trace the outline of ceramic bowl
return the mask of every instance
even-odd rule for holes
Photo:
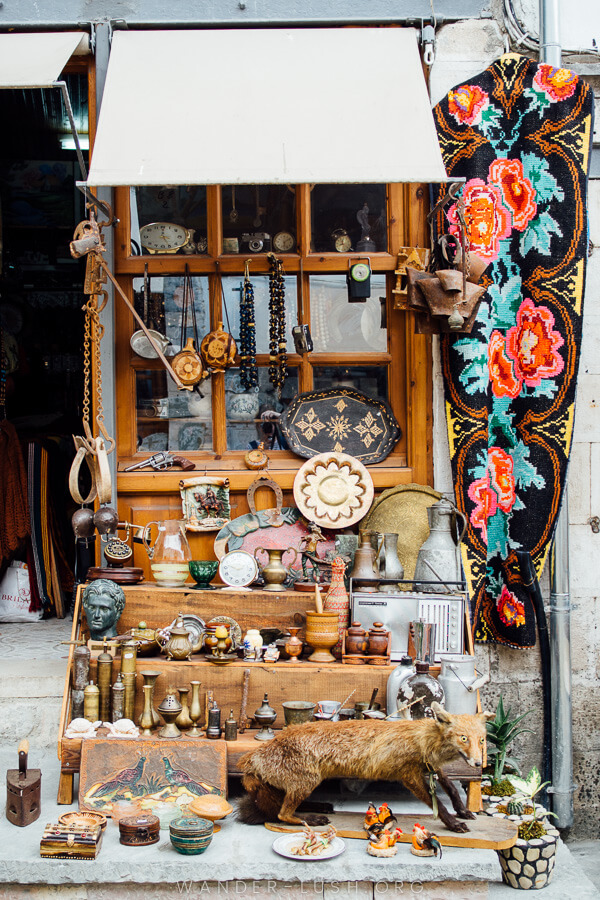
[[[176,851],[184,855],[195,855],[203,853],[212,841],[214,827],[212,822],[195,816],[182,816],[173,820],[169,827],[171,844]]]
[[[339,721],[339,714],[341,707],[341,703],[337,701],[318,701],[317,708],[317,712],[314,714],[316,718],[323,720],[335,721]]]
[[[217,588],[208,583],[216,576],[219,565],[219,560],[193,560],[189,562],[189,570],[192,578],[197,582],[193,589],[202,590],[211,590]]]
[[[297,724],[301,724],[312,720],[316,704],[308,701],[286,701],[282,703],[284,711],[284,718],[286,726]]]

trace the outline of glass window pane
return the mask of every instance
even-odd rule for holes
[[[388,371],[387,366],[327,366],[313,368],[313,382],[315,390],[325,390],[342,387],[349,387],[361,391],[372,399],[388,400]]]
[[[385,304],[386,284],[384,275],[371,275],[371,297],[364,302],[349,302],[345,273],[338,275],[310,276],[311,335],[313,339],[315,352],[387,352],[387,329],[382,326],[382,308]]]
[[[162,222],[175,224],[191,231],[191,242],[178,252],[206,252],[207,222],[206,187],[199,185],[191,186],[154,186],[131,188],[131,237],[135,243],[132,248],[132,252],[149,252],[140,245],[140,228],[153,223]]]
[[[143,289],[143,278],[133,279],[133,285],[136,310],[145,321],[148,326],[167,336],[173,346],[167,349],[167,356],[173,355],[181,349],[182,326],[184,307],[184,277],[180,275],[174,276],[150,276],[148,284],[148,302],[146,307]],[[191,284],[198,335],[197,349],[202,339],[210,330],[210,314],[208,280],[206,276],[191,277]],[[192,298],[188,297],[187,322],[183,343],[190,337],[194,337],[192,313]]]
[[[212,430],[211,379],[207,378],[191,391],[178,391],[171,378],[164,371],[147,369],[136,371],[137,449],[155,452],[161,450],[177,451],[181,453],[212,449]]]
[[[269,280],[267,276],[261,275],[252,275],[251,279],[254,289],[255,320],[256,326],[256,353],[269,353]],[[239,276],[223,277],[222,282],[226,308],[232,333],[239,347],[240,311],[241,292],[243,287],[243,279]],[[295,276],[285,276],[286,336],[288,347],[287,353],[295,352],[292,334],[292,327],[298,323],[297,304],[297,281]],[[227,318],[223,309],[223,320],[227,329]]]
[[[296,252],[296,222],[295,187],[291,185],[225,185],[222,189],[223,252],[248,254],[273,250],[279,253]]]
[[[226,372],[225,378],[227,428],[227,449],[232,450],[245,450],[258,446],[259,441],[264,441],[266,449],[275,450],[288,449],[277,423],[277,416],[270,416],[269,413],[280,413],[284,411],[298,391],[298,377],[296,368],[290,368],[282,392],[280,400],[268,378],[268,369],[260,367],[258,371],[259,375],[259,384],[253,392],[245,391],[240,382],[239,369],[231,369]]]
[[[311,249],[315,252],[384,252],[388,250],[387,238],[386,189],[385,184],[359,185],[315,185],[311,194],[311,226],[312,230]]]

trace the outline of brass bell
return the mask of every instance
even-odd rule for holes
[[[460,331],[464,324],[464,318],[458,310],[457,306],[454,306],[452,313],[448,316],[448,323],[450,330],[455,331]]]

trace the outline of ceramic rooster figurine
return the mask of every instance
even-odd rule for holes
[[[371,802],[370,802],[366,813],[363,825],[365,831],[369,832],[372,827],[379,823],[379,818],[377,809],[375,805]]]
[[[442,858],[442,846],[437,836],[418,823],[415,823],[413,830],[411,853],[418,856],[429,857],[434,856]]]
[[[95,797],[101,797],[112,793],[116,793],[133,789],[141,779],[146,759],[145,755],[140,757],[136,766],[132,768],[123,769],[110,780],[99,786],[90,796]]]
[[[392,830],[383,827],[383,830],[377,831],[369,830],[369,842],[367,846],[367,851],[370,855],[380,857],[390,857],[395,855],[397,851],[396,843],[403,832],[399,827]]]

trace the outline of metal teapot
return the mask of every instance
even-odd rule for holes
[[[460,588],[457,583],[462,581],[462,572],[460,556],[460,545],[467,526],[467,520],[450,499],[443,498],[427,509],[430,531],[429,536],[420,548],[414,574],[415,590],[451,593]],[[435,584],[421,584],[421,582],[440,582]]]

